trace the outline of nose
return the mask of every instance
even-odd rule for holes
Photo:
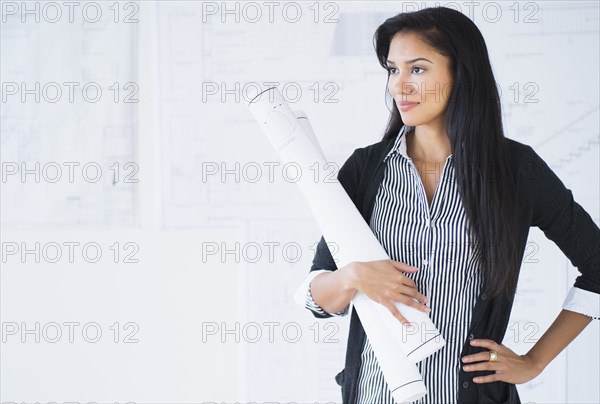
[[[408,96],[415,94],[417,90],[417,84],[409,80],[409,78],[402,75],[397,77],[395,81],[392,84],[391,92],[393,96],[400,97],[400,101],[406,101]]]

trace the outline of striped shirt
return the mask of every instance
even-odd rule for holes
[[[470,245],[467,230],[468,220],[462,204],[454,174],[453,155],[448,156],[439,179],[438,170],[424,171],[424,175],[435,175],[437,186],[431,204],[428,203],[423,184],[415,166],[407,153],[405,135],[406,125],[400,132],[392,148],[385,158],[387,164],[383,179],[376,196],[373,213],[368,224],[391,259],[419,268],[418,272],[404,274],[414,281],[419,291],[429,298],[430,318],[446,341],[446,346],[417,364],[428,391],[427,395],[413,403],[421,404],[430,403],[434,404],[456,403],[459,379],[461,349],[467,337],[472,312],[481,287],[479,252],[477,245]],[[397,404],[393,398],[377,362],[368,339],[366,337],[361,356],[357,403]],[[306,307],[320,314],[325,314],[324,310],[313,301],[309,286],[306,298]],[[342,312],[328,314],[344,317],[348,312],[347,306]]]

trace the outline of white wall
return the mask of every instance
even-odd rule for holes
[[[1,27],[2,135],[1,229],[2,255],[0,315],[2,323],[0,402],[216,402],[249,401],[342,402],[334,377],[343,366],[349,318],[320,320],[292,302],[292,294],[309,269],[320,232],[306,204],[280,164],[245,106],[258,85],[277,80],[294,107],[306,112],[328,158],[340,166],[354,149],[380,140],[388,114],[384,101],[386,74],[377,63],[371,42],[374,29],[389,16],[425,5],[421,2],[282,2],[273,9],[273,23],[266,2],[244,3],[222,2],[148,1],[135,3],[78,3],[69,22],[69,7],[61,3],[26,3],[32,13],[22,16],[22,2],[3,2]],[[506,136],[532,146],[545,159],[595,221],[599,222],[599,47],[598,2],[452,3],[472,18],[484,34],[502,97]],[[554,319],[577,272],[558,248],[534,227],[519,283],[519,292],[504,343],[518,353],[526,353]],[[565,403],[600,403],[597,381],[600,376],[599,326],[596,320],[537,379],[518,387],[522,402]],[[97,103],[83,97],[81,90],[86,84],[92,98],[96,84],[103,92]],[[34,93],[22,95],[22,81],[31,90],[40,82],[39,102]],[[32,173],[20,178],[22,168],[34,169],[40,163],[38,183]],[[66,82],[78,83],[71,103]],[[34,250],[38,242],[40,254],[20,255],[23,249]],[[297,4],[302,8],[298,23],[292,23]],[[73,259],[69,260],[69,242],[75,242]],[[92,182],[97,166],[102,169],[97,182]],[[63,95],[52,103],[57,85]],[[63,175],[53,183],[57,166]],[[95,4],[103,11],[96,22]],[[94,264],[95,248],[103,254]],[[260,167],[261,180],[251,182]],[[72,183],[67,169],[74,166]],[[75,331],[70,342],[69,322]],[[268,167],[274,163],[272,182]],[[63,254],[54,264],[56,250]],[[98,328],[103,334],[93,342]]]

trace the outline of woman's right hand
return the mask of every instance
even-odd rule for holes
[[[425,312],[431,311],[431,309],[425,305],[428,301],[427,297],[419,293],[413,280],[404,275],[403,273],[415,273],[419,269],[394,260],[389,259],[384,260],[361,262],[353,262],[349,266],[352,273],[353,287],[357,290],[363,293],[371,299],[385,306],[398,319],[406,325],[410,324],[408,320],[400,313],[396,307],[395,303],[400,302]]]

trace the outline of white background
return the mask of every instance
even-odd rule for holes
[[[1,134],[1,315],[2,327],[0,402],[92,402],[186,403],[252,401],[342,402],[334,377],[343,367],[349,318],[318,320],[292,301],[292,294],[308,272],[320,232],[293,179],[294,172],[285,172],[245,106],[258,87],[277,81],[293,107],[307,113],[328,160],[341,165],[354,149],[380,141],[389,114],[384,100],[386,72],[378,65],[371,40],[376,27],[391,15],[424,7],[423,2],[279,2],[270,18],[267,3],[171,1],[116,2],[77,3],[70,22],[69,8],[61,2],[2,2],[1,46],[2,105]],[[462,9],[482,30],[502,96],[505,136],[534,147],[594,219],[599,223],[599,14],[598,2],[521,2],[439,3]],[[519,282],[519,290],[504,343],[518,353],[526,353],[559,313],[566,294],[578,273],[563,253],[536,228],[532,228]],[[522,403],[600,403],[599,324],[595,321],[534,380],[518,387]],[[85,83],[98,83],[103,93],[98,103],[83,99],[81,89]],[[7,83],[24,83],[28,91],[39,82],[39,102],[34,94],[11,93]],[[96,183],[85,179],[81,172],[86,162],[103,169]],[[49,83],[59,83],[64,93],[56,103],[48,102],[55,95]],[[99,246],[102,256],[93,264],[94,250],[81,251],[84,244]],[[64,82],[79,82],[71,103]],[[39,182],[32,173],[21,179],[22,168],[33,170],[39,162]],[[69,261],[68,242],[80,243]],[[66,163],[77,163],[71,183]],[[62,177],[52,183],[56,166],[62,167]],[[272,182],[269,177],[269,163],[274,165]],[[57,245],[62,255],[54,264]],[[96,19],[96,3],[103,12]],[[258,167],[261,178],[253,183]]]

